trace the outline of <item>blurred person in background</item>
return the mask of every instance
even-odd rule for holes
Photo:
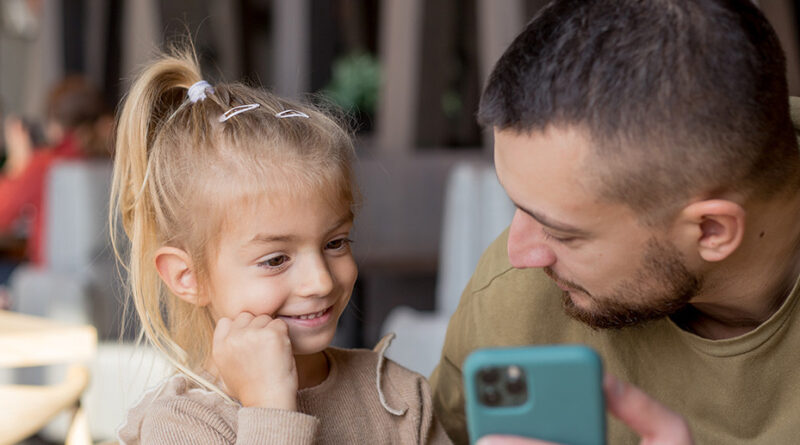
[[[70,76],[58,83],[48,95],[44,128],[44,143],[41,147],[36,142],[32,126],[19,117],[11,115],[4,118],[3,131],[5,151],[5,161],[0,172],[0,239],[7,240],[25,239],[25,258],[37,265],[45,264],[43,239],[44,227],[45,193],[48,174],[53,165],[62,161],[109,156],[111,128],[113,121],[106,108],[100,94],[84,77]],[[12,271],[22,259],[6,250],[0,258],[0,286],[5,285]],[[0,288],[0,307],[7,306],[7,294]],[[14,242],[5,242],[5,246],[13,246]]]

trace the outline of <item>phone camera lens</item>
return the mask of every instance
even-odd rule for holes
[[[499,404],[501,400],[500,394],[495,387],[489,386],[483,388],[482,392],[481,397],[483,403],[489,406],[495,406]]]
[[[508,368],[506,375],[506,390],[511,394],[519,394],[525,392],[526,388],[526,382],[525,384],[524,374],[520,368],[516,366],[512,366]]]
[[[496,383],[499,379],[500,375],[499,371],[495,368],[485,368],[480,373],[480,379],[484,382],[488,384],[492,384]]]

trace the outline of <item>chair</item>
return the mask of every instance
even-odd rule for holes
[[[132,359],[132,346],[119,343],[119,331],[122,309],[122,284],[110,249],[107,222],[107,210],[112,167],[110,162],[103,160],[62,161],[51,168],[45,190],[45,265],[20,265],[10,277],[10,289],[17,312],[66,323],[94,325],[98,338],[108,340],[94,354],[86,370],[95,378],[87,388],[82,387],[78,370],[69,371],[65,381],[61,367],[35,368],[18,368],[6,379],[54,391],[50,397],[68,397],[79,388],[83,396],[82,412],[88,413],[92,436],[98,438],[112,438],[130,400],[125,399],[128,381],[120,377],[137,370],[140,364]],[[39,433],[49,440],[63,440],[73,419],[59,414]],[[159,369],[159,376],[165,372]]]
[[[62,364],[71,364],[66,377],[62,382],[50,385],[25,385],[5,384],[0,386],[0,445],[15,443],[37,432],[62,411],[71,410],[71,420],[65,443],[69,445],[80,445],[91,444],[87,418],[80,405],[80,399],[89,382],[89,370],[81,363],[93,357],[98,335],[93,327],[61,324],[48,320],[0,310],[0,367],[8,368]]]
[[[15,311],[73,323],[93,324],[98,328],[101,338],[117,337],[119,333],[118,326],[120,307],[114,295],[122,295],[118,290],[118,280],[108,242],[107,209],[112,165],[107,161],[70,161],[56,164],[50,170],[45,191],[45,262],[43,266],[21,265],[12,273],[10,281]]]
[[[436,310],[425,312],[402,306],[392,310],[382,325],[382,333],[394,332],[398,335],[385,355],[403,365],[429,377],[439,360],[449,319],[455,311],[461,295],[471,276],[482,253],[497,236],[509,225],[514,212],[514,207],[497,180],[493,165],[486,163],[461,163],[453,167],[446,185],[436,292]]]

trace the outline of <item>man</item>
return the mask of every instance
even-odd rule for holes
[[[478,347],[527,344],[584,343],[594,347],[603,357],[606,370],[634,384],[686,418],[697,443],[792,443],[800,436],[800,371],[800,321],[797,314],[800,223],[800,158],[789,112],[784,57],[772,28],[749,0],[565,0],[552,3],[530,22],[497,63],[482,96],[479,121],[494,130],[496,170],[501,183],[518,209],[509,229],[485,252],[451,321],[440,364],[431,378],[437,414],[456,443],[466,443],[461,367],[466,356]],[[614,419],[609,423],[609,444],[636,443],[637,435]]]

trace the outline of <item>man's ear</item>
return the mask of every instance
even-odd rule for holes
[[[162,280],[176,296],[189,303],[200,306],[206,306],[209,302],[208,298],[200,293],[194,267],[191,258],[188,253],[181,249],[173,247],[163,246],[158,249],[155,254],[155,262],[156,268]]]
[[[743,207],[734,201],[719,199],[711,199],[692,203],[685,207],[681,213],[681,219],[684,234],[691,237],[688,241],[692,243],[703,260],[710,262],[721,261],[730,256],[740,245],[744,236],[746,213]]]

